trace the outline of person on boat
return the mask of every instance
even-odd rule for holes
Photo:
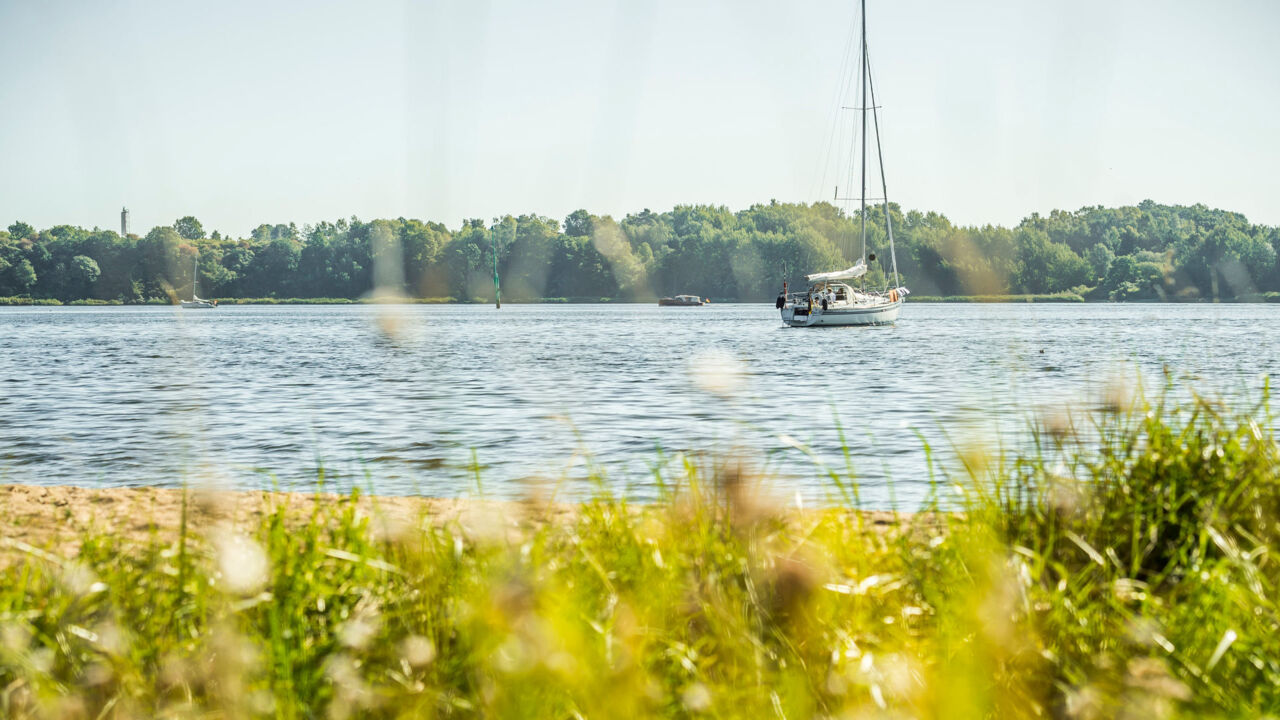
[[[785,296],[781,291],[777,297],[775,303],[775,308],[781,310],[785,305]]]

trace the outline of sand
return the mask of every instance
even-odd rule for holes
[[[63,557],[74,557],[84,532],[102,532],[127,541],[145,542],[154,536],[166,539],[176,536],[181,523],[184,498],[183,489],[143,487],[129,488],[87,488],[68,486],[0,485],[0,565],[6,565],[31,548],[50,551]],[[290,522],[304,523],[319,504],[336,504],[349,501],[349,496],[326,493],[208,490],[192,490],[186,493],[188,530],[199,533],[212,528],[248,530],[257,527],[265,514],[284,504],[288,509],[286,516]],[[359,498],[356,511],[368,516],[374,531],[402,530],[423,521],[444,522],[455,520],[474,526],[482,516],[485,524],[513,522],[512,518],[522,509],[515,503],[492,501],[381,496]],[[551,508],[553,515],[568,510],[558,506]]]
[[[182,518],[184,495],[183,489],[144,487],[118,488],[88,488],[64,486],[0,485],[0,568],[26,559],[36,549],[67,558],[75,557],[85,532],[104,533],[126,541],[144,542],[156,537],[165,542],[177,537]],[[516,529],[532,520],[554,522],[574,517],[576,505],[571,503],[537,504],[527,502],[385,496],[361,496],[355,510],[369,518],[371,531],[392,535],[428,523],[457,522],[464,530],[490,535]],[[188,531],[198,534],[228,528],[248,532],[260,526],[263,516],[283,505],[287,508],[286,518],[293,523],[305,523],[319,504],[334,505],[351,500],[349,496],[329,493],[246,491],[195,489],[185,492]],[[870,527],[882,531],[898,525],[899,515],[881,511],[868,511],[865,515]]]

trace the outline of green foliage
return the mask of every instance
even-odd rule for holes
[[[63,304],[60,300],[52,299],[32,298],[28,296],[9,296],[7,297],[0,297],[0,306],[55,306]]]
[[[1089,266],[1091,276],[1089,282],[1097,282],[1107,277],[1116,256],[1109,245],[1105,243],[1100,243],[1090,247],[1085,254],[1085,259]]]
[[[176,301],[179,289],[190,286],[194,261],[194,250],[184,243],[180,235],[172,227],[156,227],[137,243],[137,267],[143,280],[145,297],[170,298]]]
[[[64,274],[66,279],[65,295],[74,298],[84,298],[89,296],[94,285],[102,274],[96,261],[89,257],[82,255],[78,255],[72,258]]]
[[[1035,229],[1021,228],[1017,234],[1017,245],[1019,249],[1019,269],[1014,282],[1015,287],[1023,292],[1059,292],[1083,283],[1087,280],[1090,266],[1066,245],[1050,241],[1047,233]]]
[[[677,460],[654,466],[661,499],[639,506],[603,490],[582,505],[477,502],[443,514],[355,496],[349,498],[274,496],[240,528],[184,510],[176,531],[156,530],[139,542],[92,529],[78,539],[75,559],[6,538],[0,558],[0,704],[6,717],[414,717],[421,716],[542,717],[1261,717],[1280,704],[1280,614],[1273,595],[1280,578],[1272,550],[1280,548],[1280,457],[1264,402],[1237,415],[1203,399],[1180,405],[1113,397],[1088,414],[1042,421],[1033,451],[1003,457],[965,450],[931,469],[959,498],[925,505],[917,515],[857,511],[857,478],[830,473],[832,506],[800,512],[768,500],[740,460]]]
[[[7,289],[11,292],[25,292],[35,285],[37,277],[29,259],[25,258],[17,258],[15,262],[6,266],[7,274]]]
[[[185,216],[175,221],[173,227],[178,233],[182,237],[188,240],[196,240],[204,238],[205,234],[201,224],[194,216]]]
[[[1280,614],[1270,592],[1280,578],[1268,558],[1280,540],[1280,451],[1269,430],[1273,421],[1264,395],[1262,404],[1238,415],[1202,398],[1182,407],[1140,402],[1130,410],[1117,401],[1079,426],[1054,422],[1038,435],[1043,453],[1017,459],[995,475],[994,493],[971,510],[972,516],[995,528],[1002,544],[1023,555],[1016,562],[1027,578],[1027,622],[1043,640],[1052,682],[1060,687],[1096,687],[1093,712],[1103,717],[1124,714],[1119,701],[1142,689],[1124,686],[1134,676],[1156,668],[1175,699],[1186,701],[1187,714],[1255,715],[1279,702],[1280,655],[1272,644]],[[1096,442],[1098,452],[1084,450]]]
[[[680,293],[740,300],[772,300],[785,280],[799,288],[806,273],[848,267],[861,253],[862,220],[827,203],[790,204],[773,201],[736,212],[717,206],[681,205],[661,214],[647,209],[617,220],[578,209],[560,222],[534,214],[465,220],[456,231],[434,222],[400,218],[366,222],[354,217],[312,225],[262,224],[248,238],[208,237],[197,219],[187,216],[136,239],[63,225],[39,232],[22,222],[0,233],[0,295],[24,295],[68,301],[81,298],[138,302],[159,299],[171,302],[191,291],[194,260],[199,255],[200,293],[211,297],[362,298],[378,292],[383,296],[476,298],[492,301],[494,249],[507,298],[586,297],[639,300]],[[873,286],[892,284],[886,224],[893,227],[901,282],[921,296],[1052,295],[1087,288],[1089,300],[1154,300],[1249,299],[1280,290],[1280,229],[1250,224],[1239,214],[1198,206],[1165,206],[1146,201],[1136,206],[1033,214],[1016,227],[956,227],[942,214],[871,207],[866,218],[868,252],[876,254],[865,281]],[[93,283],[85,280],[91,274],[77,256],[95,261],[100,271]]]
[[[15,240],[22,240],[31,238],[35,236],[35,229],[29,224],[22,222],[16,222],[8,227],[8,234]]]

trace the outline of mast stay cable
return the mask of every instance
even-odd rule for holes
[[[880,131],[878,123],[878,114],[874,91],[874,86],[869,67],[869,57],[868,60],[868,80],[876,141],[876,146],[882,183],[882,196],[888,242],[890,246],[891,258],[895,288],[900,285],[896,261],[896,254],[893,237],[891,219],[888,204],[887,181],[885,173]]]

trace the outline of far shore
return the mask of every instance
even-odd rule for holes
[[[1280,303],[1280,293],[1271,292],[1231,298],[1135,299],[1119,301],[1084,297],[1074,293],[1000,295],[968,295],[946,296],[914,295],[909,298],[909,303],[938,304],[970,303],[974,304],[1046,303],[1061,304],[1259,304]],[[463,305],[493,305],[493,298],[462,300],[451,297],[425,298],[357,298],[218,298],[219,305]],[[154,300],[132,303],[116,300],[83,299],[65,302],[55,299],[0,297],[0,307],[60,306],[75,307],[111,306],[116,307],[177,307],[178,304]],[[657,303],[657,298],[641,299],[587,298],[572,297],[568,298],[504,299],[502,303],[512,305],[549,304],[570,304],[651,305]],[[711,297],[709,304],[771,304],[773,299],[753,300]]]

